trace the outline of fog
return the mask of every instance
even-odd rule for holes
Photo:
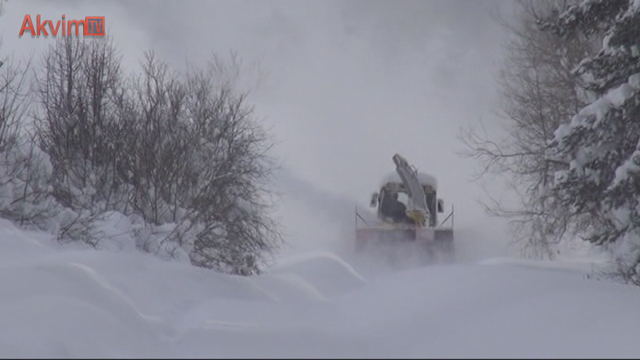
[[[382,176],[394,169],[391,155],[400,153],[421,170],[435,175],[440,181],[440,197],[456,207],[456,231],[468,259],[502,255],[516,251],[505,247],[510,238],[503,220],[487,217],[478,201],[486,197],[480,184],[469,182],[476,165],[456,153],[464,148],[456,138],[459,127],[494,118],[497,97],[494,78],[502,56],[503,30],[490,15],[497,9],[507,11],[511,3],[500,1],[375,1],[369,0],[329,1],[25,1],[10,0],[0,21],[0,32],[4,41],[2,51],[12,53],[19,58],[38,53],[52,42],[53,38],[17,37],[25,14],[41,14],[44,19],[59,20],[64,13],[68,19],[105,15],[106,28],[123,53],[125,66],[134,70],[145,50],[154,49],[158,55],[180,68],[188,61],[204,62],[214,52],[225,55],[234,50],[246,66],[241,85],[251,90],[250,100],[277,142],[272,154],[282,162],[284,170],[278,173],[277,181],[283,198],[278,211],[289,246],[283,253],[315,249],[339,251],[353,230],[355,206],[365,206]],[[492,181],[488,189],[494,195],[504,195],[502,182]]]

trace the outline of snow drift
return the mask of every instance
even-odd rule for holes
[[[0,357],[388,357],[633,357],[637,355],[635,328],[640,316],[635,310],[640,299],[640,290],[634,287],[588,280],[586,263],[568,262],[554,268],[543,263],[506,259],[488,260],[482,263],[435,266],[392,273],[366,280],[340,258],[328,253],[313,253],[285,259],[265,275],[247,277],[221,275],[182,263],[167,261],[139,252],[58,248],[42,233],[19,231],[6,221],[0,221],[0,281],[3,290],[0,299]]]

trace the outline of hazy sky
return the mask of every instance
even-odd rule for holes
[[[440,182],[440,196],[455,204],[459,226],[476,227],[479,237],[495,240],[503,235],[504,227],[501,222],[486,218],[476,200],[483,195],[478,184],[468,183],[474,163],[455,154],[463,147],[455,137],[460,126],[466,126],[483,118],[490,121],[496,100],[494,77],[501,58],[503,31],[488,14],[497,7],[509,8],[509,1],[455,0],[431,1],[371,0],[328,1],[44,1],[10,0],[0,21],[0,29],[4,42],[3,50],[22,55],[41,50],[52,42],[51,38],[17,37],[25,13],[57,21],[64,13],[67,19],[105,15],[107,29],[123,52],[126,65],[134,69],[144,50],[152,49],[179,68],[187,61],[203,61],[214,51],[223,54],[235,50],[248,68],[245,85],[252,89],[251,101],[259,115],[271,129],[278,143],[274,151],[293,175],[318,191],[346,197],[345,202],[365,204],[382,175],[393,170],[392,154],[400,153],[421,170],[436,175]],[[310,213],[328,211],[321,209],[309,209]],[[312,196],[306,201],[314,206]]]

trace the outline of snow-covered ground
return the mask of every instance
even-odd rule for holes
[[[587,279],[593,265],[587,261],[536,262],[504,258],[391,272],[367,278],[337,256],[324,252],[301,254],[284,259],[267,274],[251,278],[224,276],[176,262],[170,262],[137,252],[61,248],[51,242],[45,234],[20,231],[6,221],[0,221],[0,357],[374,357],[638,357],[635,329],[640,321],[637,305],[640,301],[640,288]]]

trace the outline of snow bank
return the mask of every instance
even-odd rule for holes
[[[0,283],[4,284],[4,290],[0,296],[0,323],[4,325],[0,332],[0,357],[83,357],[160,356],[163,352],[163,346],[153,318],[145,316],[129,299],[103,277],[88,266],[77,263],[51,262],[44,261],[40,263],[28,263],[24,265],[5,265],[0,267]]]
[[[336,255],[328,252],[311,252],[289,257],[281,260],[278,265],[269,272],[275,274],[295,274],[303,279],[314,287],[321,294],[327,298],[335,297],[366,284],[367,282],[356,270]]]
[[[52,244],[46,234],[22,233],[0,221],[0,325],[0,357],[15,357],[377,357],[634,357],[638,354],[635,329],[640,321],[637,304],[640,300],[640,288],[586,280],[589,270],[586,262],[534,262],[501,258],[474,264],[435,266],[385,274],[374,279],[363,279],[349,264],[329,253],[311,253],[285,259],[267,274],[253,277],[221,275],[179,262],[167,261],[139,252],[76,249],[62,250]]]
[[[640,294],[640,289],[586,280],[582,274],[540,270],[500,264],[493,266],[463,265],[426,268],[394,275],[371,284],[362,290],[347,296],[340,309],[342,316],[350,318],[348,323],[333,318],[333,326],[339,326],[346,337],[363,337],[371,339],[367,349],[361,352],[362,356],[391,357],[605,357],[632,357],[635,352],[631,332],[640,317],[633,309]],[[593,341],[593,334],[598,334],[598,341]]]
[[[509,266],[533,269],[547,270],[554,272],[566,272],[578,274],[590,274],[595,273],[606,267],[608,263],[605,258],[597,259],[591,259],[567,258],[555,260],[533,260],[513,258],[494,258],[481,261],[480,260],[479,265],[494,266]]]
[[[5,219],[0,219],[0,238],[2,242],[0,254],[0,259],[4,261],[5,260],[16,259],[16,257],[28,256],[36,254],[45,254],[53,251],[51,246],[47,246],[43,243],[52,236],[50,236],[39,232],[25,231],[20,229],[9,221]]]

